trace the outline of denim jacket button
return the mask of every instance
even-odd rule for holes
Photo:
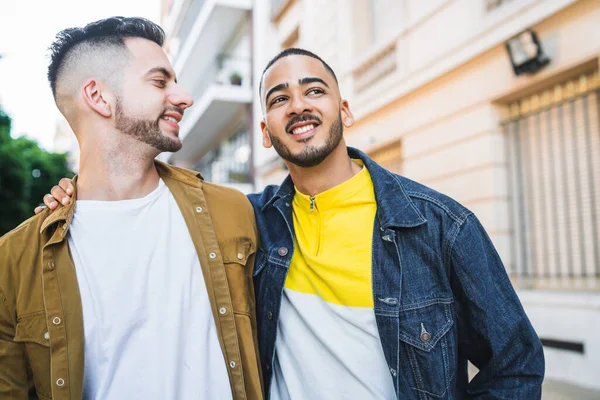
[[[278,254],[283,257],[284,255],[285,257],[288,253],[288,249],[285,247],[280,247],[278,250]]]
[[[431,335],[427,332],[422,332],[420,335],[420,340],[423,342],[427,342],[431,339]]]
[[[267,314],[267,318],[270,320],[274,319],[273,318],[273,313],[270,311],[268,311]]]

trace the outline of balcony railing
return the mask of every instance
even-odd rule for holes
[[[201,172],[208,181],[220,184],[246,184],[251,183],[250,168],[250,137],[247,130],[242,130],[223,141],[217,147],[208,152],[198,163],[194,169]]]
[[[396,43],[394,42],[380,51],[353,71],[353,73],[355,84],[355,89],[357,93],[362,91],[384,77],[395,71],[397,67],[397,62]]]
[[[243,57],[238,57],[226,55],[220,55],[212,62],[199,74],[200,78],[193,87],[192,94],[195,98],[202,96],[205,91],[213,84],[233,86],[250,86],[250,59]]]

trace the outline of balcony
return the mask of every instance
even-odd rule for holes
[[[182,151],[167,157],[170,162],[179,162],[191,166],[195,165],[201,157],[223,140],[230,136],[243,123],[242,118],[246,114],[252,99],[251,78],[251,45],[249,36],[252,4],[252,0],[176,0],[167,25],[171,44],[170,52],[179,83],[193,96],[195,104],[186,114],[181,124],[180,135],[184,145]]]
[[[217,55],[223,52],[223,50],[235,35],[249,19],[249,12],[252,8],[252,0],[183,0],[178,8],[178,12],[171,17],[170,37],[178,43],[174,58],[174,67],[181,79],[186,75],[196,73],[206,67],[205,63],[214,60]]]
[[[197,78],[192,87],[184,86],[192,95],[195,102],[194,106],[187,111],[181,125],[180,136],[183,142],[183,148],[169,158],[170,162],[182,162],[189,165],[195,165],[201,157],[230,135],[236,123],[240,126],[248,115],[249,107],[252,101],[252,96],[250,72],[250,62],[248,58],[219,55],[211,62],[200,73],[196,74]]]
[[[252,177],[250,171],[250,158],[251,154],[250,143],[250,132],[246,129],[241,129],[227,139],[222,141],[218,147],[212,149],[202,157],[193,169],[202,173],[205,179],[211,182],[235,188],[245,193],[249,193],[253,191]]]

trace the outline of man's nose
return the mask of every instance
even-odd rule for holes
[[[302,95],[298,95],[291,98],[288,104],[288,115],[298,115],[310,112],[312,111],[312,105]]]
[[[185,110],[193,105],[194,101],[191,95],[186,91],[178,85],[176,85],[176,89],[169,99],[171,103]]]

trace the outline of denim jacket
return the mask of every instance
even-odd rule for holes
[[[374,311],[382,346],[398,399],[540,399],[544,368],[542,345],[522,307],[499,256],[484,229],[473,213],[448,197],[422,185],[387,171],[356,149],[348,148],[349,157],[362,160],[372,178],[377,204],[373,235],[372,272]],[[261,364],[268,397],[272,378],[275,346],[282,294],[294,247],[294,233],[291,203],[294,193],[294,186],[289,175],[281,186],[269,186],[261,193],[248,196],[254,208],[261,241],[257,254],[254,274]],[[467,360],[480,369],[478,373],[469,383],[467,371]]]

